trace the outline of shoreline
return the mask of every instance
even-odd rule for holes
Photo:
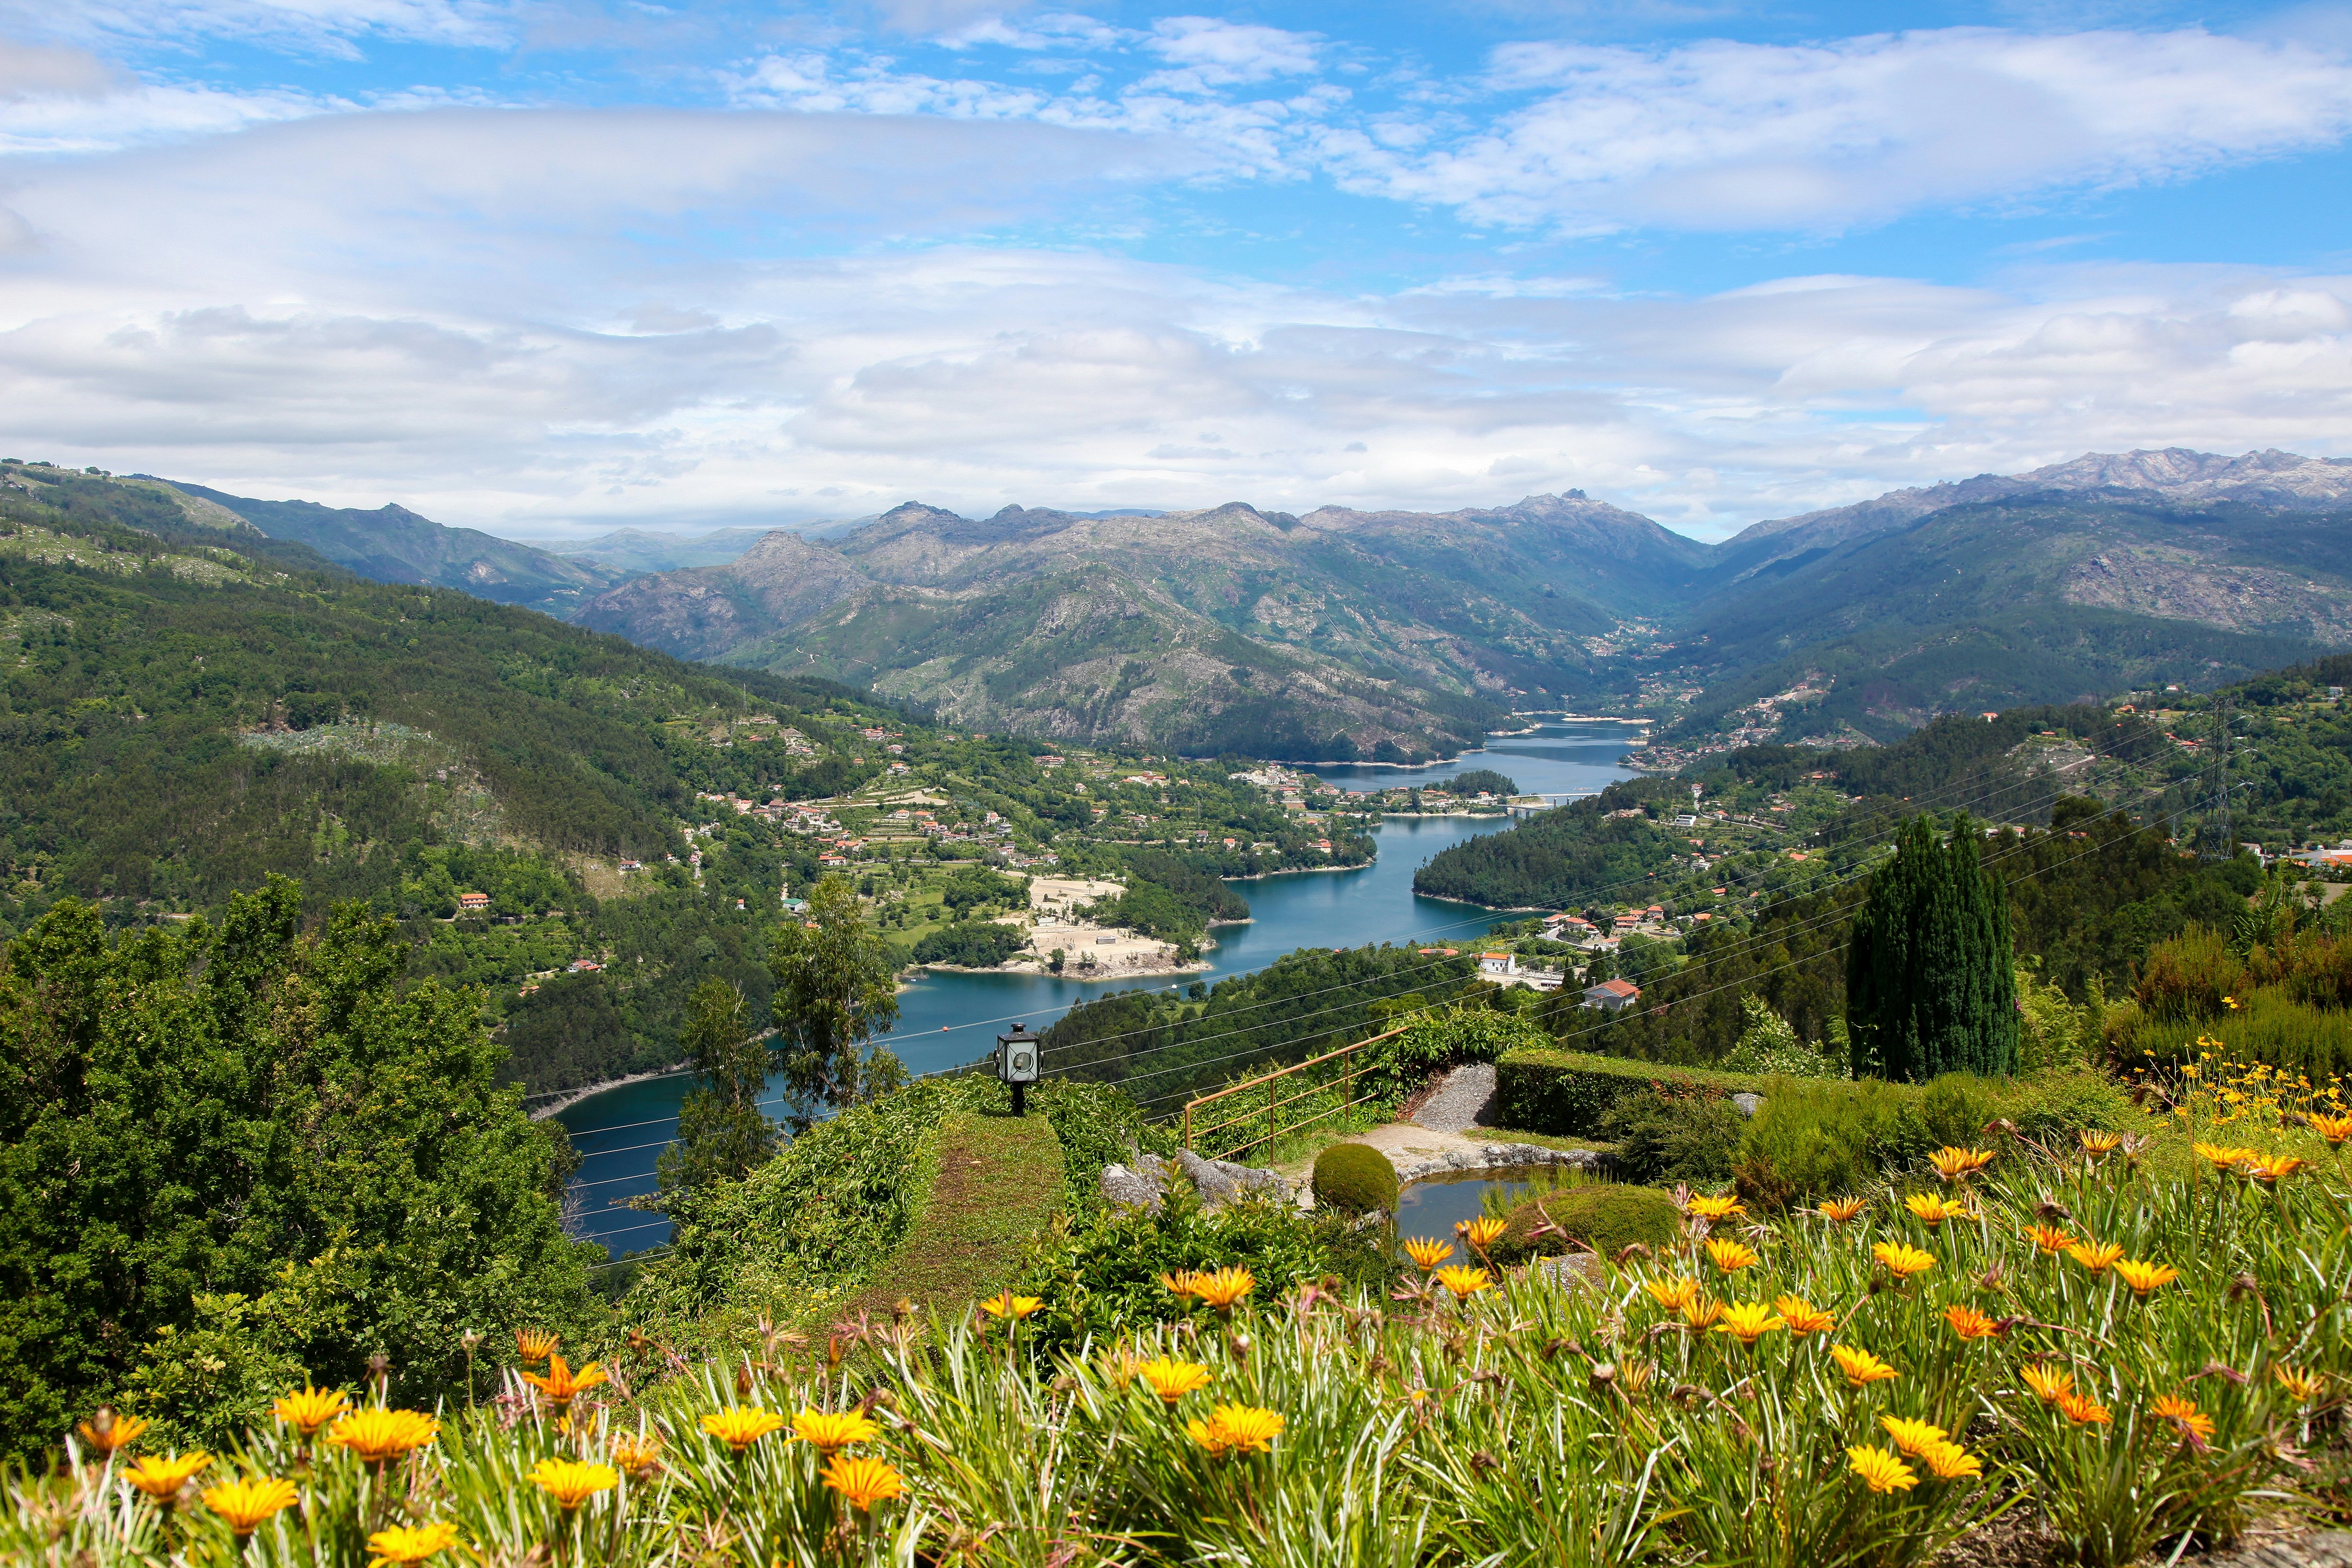
[[[527,1110],[528,1119],[535,1121],[549,1120],[584,1100],[632,1084],[690,1073],[691,1066],[682,1063],[674,1067],[633,1074],[573,1089],[544,1092],[555,1097],[549,1105]]]

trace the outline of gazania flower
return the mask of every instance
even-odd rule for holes
[[[835,1458],[821,1474],[823,1483],[861,1511],[870,1511],[877,1503],[904,1494],[904,1479],[898,1470],[878,1457],[845,1455]]]
[[[1172,1408],[1184,1395],[1207,1386],[1213,1379],[1213,1373],[1205,1366],[1162,1357],[1142,1363],[1135,1371],[1164,1405]]]
[[[701,1416],[699,1426],[705,1433],[725,1443],[739,1455],[761,1437],[782,1427],[785,1424],[783,1417],[772,1411],[754,1406],[732,1406]]]
[[[2283,1364],[2273,1368],[2273,1378],[2283,1389],[2299,1403],[2310,1404],[2317,1397],[2323,1386],[2323,1377],[2307,1370]]]
[[[614,1467],[600,1463],[587,1463],[551,1458],[539,1460],[527,1478],[550,1495],[562,1512],[571,1513],[594,1496],[617,1485],[618,1474]]]
[[[1415,1237],[1405,1240],[1402,1244],[1403,1249],[1411,1260],[1425,1273],[1432,1271],[1444,1263],[1454,1252],[1453,1245],[1439,1238]]]
[[[1900,1280],[1930,1270],[1935,1265],[1934,1256],[1923,1250],[1902,1243],[1882,1242],[1873,1247],[1873,1257]]]
[[[2050,1224],[2039,1223],[2024,1227],[2023,1233],[2044,1256],[2053,1256],[2074,1245],[2074,1238],[2063,1228]]]
[[[881,1435],[879,1426],[861,1411],[827,1412],[803,1408],[793,1417],[793,1437],[806,1442],[828,1458],[852,1444],[877,1440]]]
[[[574,1373],[561,1355],[551,1352],[548,1374],[542,1375],[525,1371],[520,1373],[523,1380],[544,1394],[561,1413],[577,1394],[608,1381],[608,1375],[597,1363],[590,1363]]]
[[[369,1535],[368,1547],[374,1555],[374,1562],[405,1565],[423,1562],[459,1544],[457,1526],[448,1521],[435,1521],[420,1526],[395,1526]]]
[[[1919,1456],[1940,1481],[1962,1479],[1982,1479],[1982,1461],[1958,1444],[1948,1441],[1938,1441],[1926,1445]]]
[[[1729,1274],[1751,1267],[1759,1261],[1759,1254],[1743,1243],[1727,1238],[1711,1237],[1706,1242],[1706,1248],[1710,1258],[1718,1269]]]
[[[1835,1326],[1835,1318],[1832,1313],[1814,1307],[1802,1296],[1785,1294],[1775,1298],[1774,1306],[1792,1335],[1801,1338],[1829,1331]]]
[[[1221,1314],[1229,1314],[1234,1306],[1248,1296],[1254,1288],[1254,1276],[1247,1268],[1223,1268],[1211,1273],[1193,1276],[1192,1293]]]
[[[1783,1319],[1774,1313],[1772,1308],[1763,1303],[1736,1303],[1725,1308],[1713,1331],[1737,1337],[1744,1346],[1751,1348],[1763,1334],[1785,1326]]]
[[[2120,1243],[2092,1244],[2086,1241],[2069,1245],[2066,1252],[2093,1275],[2101,1274],[2123,1258],[2124,1248]]]
[[[1432,1277],[1459,1300],[1492,1287],[1487,1269],[1455,1265],[1437,1269]]]
[[[1955,1304],[1947,1308],[1944,1316],[1947,1322],[1960,1339],[1970,1342],[1998,1335],[2003,1331],[1998,1322],[1972,1308],[1960,1304]]]
[[[517,1329],[515,1335],[519,1356],[526,1363],[545,1362],[560,1345],[560,1337],[553,1333],[538,1330]]]
[[[1948,1436],[1945,1430],[1925,1420],[1882,1415],[1879,1423],[1900,1450],[1906,1455],[1919,1455],[1929,1445],[1945,1439]]]
[[[1680,1311],[1698,1297],[1700,1290],[1699,1283],[1696,1279],[1682,1278],[1667,1280],[1644,1280],[1644,1289],[1660,1306],[1669,1311]]]
[[[2218,1171],[2229,1171],[2258,1158],[2257,1152],[2250,1148],[2215,1144],[2200,1141],[2192,1145],[2192,1152],[2200,1157],[2205,1159]]]
[[[1947,1146],[1929,1155],[1929,1163],[1941,1178],[1948,1182],[1961,1181],[1981,1171],[1992,1162],[1994,1156],[1990,1152]]]
[[[168,1505],[186,1483],[213,1461],[210,1455],[202,1451],[165,1457],[143,1455],[122,1472],[124,1479],[156,1501]]]
[[[79,1423],[78,1429],[84,1445],[101,1455],[111,1455],[133,1442],[149,1428],[151,1422],[138,1417],[119,1415],[110,1406],[102,1406],[92,1420]]]
[[[1735,1196],[1697,1196],[1689,1199],[1685,1208],[1692,1216],[1711,1222],[1719,1221],[1734,1215],[1746,1214],[1744,1205]]]
[[[1848,1197],[1836,1199],[1824,1200],[1817,1205],[1816,1212],[1834,1223],[1843,1225],[1857,1217],[1867,1207],[1867,1200],[1860,1197]]]
[[[273,1403],[272,1412],[277,1420],[292,1428],[305,1441],[311,1439],[322,1426],[344,1414],[349,1407],[347,1396],[340,1390],[322,1391],[306,1384],[304,1389],[286,1394]]]
[[[234,1536],[242,1542],[274,1514],[299,1501],[299,1490],[290,1480],[256,1477],[237,1480],[205,1489],[201,1495],[205,1507],[229,1525]]]
[[[2134,1292],[2136,1296],[2143,1299],[2155,1289],[2178,1279],[2178,1271],[2170,1267],[2155,1262],[2124,1259],[2117,1259],[2113,1266],[2116,1274]]]
[[[1697,1295],[1681,1308],[1681,1314],[1687,1327],[1694,1331],[1706,1330],[1719,1318],[1723,1310],[1723,1304]]]
[[[998,1320],[1018,1321],[1041,1310],[1045,1303],[1041,1298],[1016,1294],[1007,1291],[980,1302],[981,1309]]]
[[[1895,1380],[1898,1374],[1896,1369],[1871,1352],[1840,1344],[1832,1346],[1832,1355],[1853,1386],[1859,1388],[1879,1382]]]
[[[610,1453],[613,1463],[634,1481],[644,1481],[657,1468],[663,1446],[658,1435],[649,1433],[635,1436],[622,1434],[612,1440]]]
[[[1848,1449],[1851,1471],[1862,1479],[1872,1492],[1883,1494],[1911,1489],[1919,1482],[1916,1473],[1892,1451],[1874,1447],[1853,1447]]]
[[[1507,1227],[1505,1221],[1490,1216],[1484,1216],[1457,1226],[1457,1234],[1474,1249],[1483,1252],[1502,1237]]]
[[[1196,1418],[1187,1423],[1187,1435],[1213,1456],[1221,1458],[1232,1453],[1270,1451],[1270,1442],[1283,1431],[1286,1419],[1276,1411],[1231,1404],[1216,1405],[1206,1422]]]
[[[2042,1402],[2055,1404],[2073,1393],[2073,1379],[2071,1373],[2062,1369],[2053,1368],[2038,1363],[2031,1363],[2021,1369],[2021,1378]]]
[[[2108,1131],[2085,1129],[2077,1133],[2080,1145],[2084,1153],[2094,1158],[2101,1157],[2115,1151],[2121,1144],[2121,1134]]]
[[[2339,1148],[2348,1140],[2352,1140],[2352,1114],[2313,1113],[2308,1119],[2313,1129],[2334,1148]]]
[[[2082,1394],[2069,1393],[2060,1397],[2055,1403],[2063,1414],[2071,1421],[2078,1425],[2111,1425],[2112,1416],[2108,1408]]]
[[[1193,1271],[1186,1270],[1179,1270],[1170,1273],[1164,1273],[1160,1276],[1160,1282],[1180,1300],[1195,1294],[1195,1284],[1202,1276]]]
[[[1911,1214],[1931,1228],[1937,1228],[1945,1219],[1970,1217],[1970,1212],[1964,1203],[1932,1194],[1920,1194],[1909,1196],[1906,1201],[1906,1207]]]
[[[379,1466],[434,1442],[439,1426],[436,1418],[418,1412],[370,1407],[344,1414],[329,1432],[329,1440],[344,1447],[362,1463]]]
[[[2300,1157],[2289,1155],[2273,1155],[2250,1163],[2243,1168],[2248,1177],[2266,1186],[2294,1175],[2310,1165],[2312,1162]]]
[[[2216,1424],[2213,1418],[2201,1411],[2194,1401],[2177,1394],[2165,1394],[2154,1401],[2152,1410],[2157,1416],[2173,1423],[2185,1434],[2192,1436],[2200,1442],[2210,1440],[2215,1435]]]

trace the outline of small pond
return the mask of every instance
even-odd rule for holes
[[[1398,1204],[1398,1231],[1401,1237],[1429,1237],[1453,1240],[1455,1223],[1475,1219],[1485,1213],[1486,1194],[1495,1193],[1513,1203],[1532,1190],[1539,1176],[1549,1176],[1559,1167],[1534,1165],[1450,1173],[1415,1181],[1402,1188]]]

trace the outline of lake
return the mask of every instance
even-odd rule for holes
[[[1209,971],[1173,981],[1174,987],[1254,971],[1302,946],[1343,947],[1414,941],[1467,942],[1503,919],[1483,909],[1413,894],[1412,874],[1435,853],[1464,839],[1508,827],[1500,817],[1391,818],[1377,829],[1378,854],[1372,865],[1341,870],[1289,873],[1233,884],[1252,905],[1253,923],[1214,928]],[[573,1234],[604,1242],[614,1253],[656,1247],[667,1237],[667,1221],[613,1204],[654,1190],[654,1163],[691,1079],[677,1076],[621,1086],[576,1102],[559,1114],[586,1162],[571,1187]],[[900,994],[901,1017],[887,1041],[915,1074],[939,1071],[973,1062],[992,1049],[994,1035],[1017,1021],[1041,1031],[1080,1001],[1118,990],[1170,984],[1170,981],[1083,982],[1034,974],[925,974]],[[1318,777],[1351,788],[1438,781],[1473,768],[1490,767],[1510,775],[1525,793],[1559,794],[1592,790],[1631,774],[1615,764],[1633,731],[1611,721],[1543,724],[1534,734],[1492,740],[1486,750],[1424,768],[1338,766],[1313,769]]]

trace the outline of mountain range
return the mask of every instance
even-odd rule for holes
[[[1721,734],[1850,743],[1897,735],[1943,710],[2056,700],[2165,681],[2204,686],[2352,642],[2352,464],[2268,450],[2233,458],[2175,448],[2084,457],[2016,475],[1986,475],[1759,523],[1720,544],[1701,543],[1580,491],[1440,513],[1324,508],[1297,516],[1236,501],[1197,510],[1085,513],[1013,506],[979,520],[915,501],[852,523],[680,537],[626,531],[554,552],[438,524],[395,505],[371,511],[240,498],[185,484],[181,493],[372,578],[436,584],[543,610],[683,658],[847,681],[971,727],[1307,760],[1408,761],[1459,750],[1519,710],[1638,709],[1671,721],[1670,739]]]

